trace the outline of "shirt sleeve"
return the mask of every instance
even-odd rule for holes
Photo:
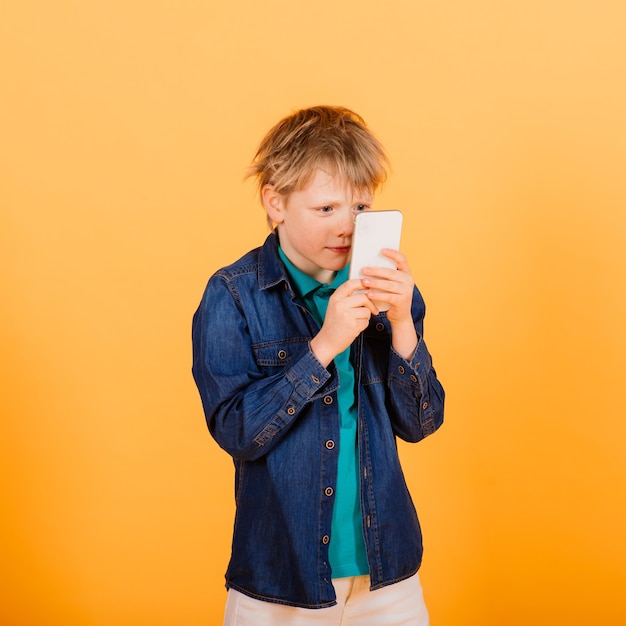
[[[208,427],[216,442],[233,457],[242,460],[253,460],[267,453],[279,442],[314,396],[331,379],[331,373],[321,365],[310,349],[308,342],[304,342],[297,354],[271,376],[261,370],[254,356],[254,349],[244,311],[224,277],[217,275],[210,280],[199,307],[194,316],[192,327],[193,361],[192,372],[200,394]],[[325,391],[332,391],[332,381]]]
[[[419,441],[437,430],[443,422],[445,393],[432,364],[432,359],[423,337],[425,306],[421,294],[415,289],[412,307],[412,314],[419,341],[410,360],[403,359],[392,347],[390,351],[388,377],[389,394],[391,407],[390,416],[395,434],[402,439],[411,442]]]

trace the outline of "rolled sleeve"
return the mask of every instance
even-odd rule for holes
[[[388,384],[392,403],[395,407],[393,424],[396,435],[408,441],[418,441],[435,432],[443,422],[444,391],[432,366],[432,359],[424,341],[420,336],[417,347],[409,360],[404,359],[392,349],[390,355]]]

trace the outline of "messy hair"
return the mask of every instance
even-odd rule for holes
[[[279,122],[263,138],[246,176],[255,178],[260,194],[268,183],[279,193],[284,194],[304,189],[317,168],[322,168],[331,175],[338,175],[345,179],[348,185],[356,190],[366,189],[373,194],[387,178],[388,159],[382,146],[369,130],[363,118],[347,108],[331,106],[318,106],[296,111]]]

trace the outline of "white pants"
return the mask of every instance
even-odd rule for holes
[[[340,626],[428,626],[429,619],[418,574],[407,579],[372,592],[369,589],[369,576],[363,576],[334,579],[333,583],[337,597],[337,606],[321,609],[309,609],[294,607],[253,599],[233,589],[229,589],[225,612],[224,626],[300,626],[317,625]]]

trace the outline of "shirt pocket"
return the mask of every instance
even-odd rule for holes
[[[308,349],[309,337],[296,338],[298,337],[281,340],[254,344],[252,347],[255,361],[260,371],[267,375],[272,375],[277,373],[288,365],[302,356]]]

